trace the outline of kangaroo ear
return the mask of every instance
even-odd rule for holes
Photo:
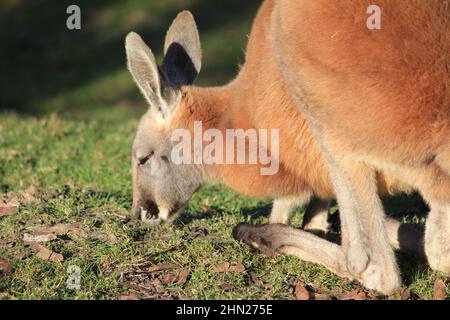
[[[192,15],[189,11],[183,11],[176,17],[168,31],[165,39],[164,52],[165,56],[162,68],[169,81],[176,86],[189,85],[193,83],[201,69],[201,65],[202,55],[199,35],[195,21]]]
[[[158,104],[161,97],[161,83],[158,68],[155,57],[151,50],[137,33],[132,32],[127,35],[125,43],[128,68],[140,90],[148,101],[151,106]]]
[[[137,85],[150,105],[165,118],[170,112],[170,103],[176,95],[176,90],[171,87],[160,74],[155,57],[151,50],[137,33],[132,32],[127,35],[125,44],[128,64],[128,68],[134,79]]]

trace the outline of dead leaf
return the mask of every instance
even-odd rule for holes
[[[356,291],[353,296],[353,299],[356,300],[366,300],[366,293],[362,291]]]
[[[310,294],[308,290],[303,286],[299,283],[298,282],[295,286],[295,294],[296,300],[310,300]]]
[[[236,272],[241,273],[245,272],[246,268],[242,264],[238,264],[236,265],[231,265],[228,271],[232,272]]]
[[[41,250],[37,253],[37,257],[42,258],[40,259],[45,260],[53,262],[62,262],[64,259],[64,257],[60,254],[54,252],[45,248],[46,249]]]
[[[10,192],[4,195],[0,199],[0,217],[10,215],[17,213],[21,204],[25,204],[25,205],[33,203],[36,201],[37,189],[35,186],[31,186],[27,189],[22,191],[16,192]]]
[[[0,217],[5,216],[11,215],[17,213],[19,210],[19,206],[3,206],[1,203],[0,206]]]
[[[116,298],[116,300],[140,300],[138,296],[135,294],[130,294],[128,295],[121,295]]]
[[[223,262],[225,263],[220,263],[216,265],[209,269],[209,272],[213,273],[230,272],[236,272],[241,273],[245,271],[246,269],[242,264],[238,264],[232,265],[228,262]]]
[[[435,281],[433,292],[433,300],[445,300],[446,290],[445,282],[439,279]]]
[[[158,294],[162,294],[166,292],[164,287],[162,286],[155,286],[155,289]]]
[[[13,270],[12,269],[8,261],[3,259],[1,260],[0,261],[0,275],[4,275],[9,273]]]
[[[400,295],[402,300],[410,300],[411,298],[411,291],[406,288],[402,288],[401,290],[400,288]]]
[[[166,292],[166,290],[162,285],[160,280],[156,279],[151,282],[151,284],[155,287],[156,293],[157,293],[161,294]]]
[[[230,263],[228,262],[223,262],[225,263],[220,263],[216,265],[211,268],[210,268],[209,272],[214,273],[227,272],[230,268]]]
[[[23,240],[26,242],[49,242],[56,239],[57,237],[57,235],[52,233],[40,233],[34,234],[28,233],[24,233],[23,236]]]
[[[153,279],[155,280],[151,281],[151,284],[156,287],[157,286],[161,286],[161,281],[157,279]]]
[[[186,269],[181,269],[179,272],[178,276],[178,280],[176,284],[178,285],[182,285],[186,283],[189,273]]]
[[[13,192],[11,192],[7,194],[2,196],[1,199],[0,203],[0,207],[19,207],[20,205],[20,199],[18,194]]]
[[[36,251],[36,256],[41,259],[44,260],[54,262],[62,262],[65,258],[60,254],[52,251],[36,242],[26,242],[35,253]]]
[[[171,274],[166,274],[163,278],[163,282],[166,284],[173,284],[178,279],[177,275]]]
[[[176,274],[172,273],[171,273],[164,275],[162,281],[166,284],[172,284],[176,283],[177,285],[181,285],[187,282],[188,272],[184,269],[182,269],[180,270]],[[155,285],[156,286],[160,285],[160,282]]]
[[[101,240],[111,244],[114,244],[118,242],[117,237],[113,235],[108,235],[104,233],[96,231],[90,231],[81,225],[72,223],[66,224],[57,224],[50,226],[40,226],[27,228],[27,233],[23,237],[24,241],[31,242],[48,242],[62,236],[76,236],[81,237],[92,240]]]
[[[158,264],[160,265],[155,265],[151,267],[150,266],[147,270],[148,273],[155,273],[161,271],[173,269],[177,269],[181,268],[177,265],[175,264]]]

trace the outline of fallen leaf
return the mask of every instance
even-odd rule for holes
[[[151,267],[150,266],[147,270],[148,273],[155,273],[161,271],[173,269],[177,269],[181,268],[177,265],[175,264],[158,264],[160,265],[155,265]]]
[[[23,236],[23,240],[26,242],[49,242],[56,239],[57,237],[57,235],[52,233],[40,233],[34,234],[28,233],[24,233]]]
[[[411,291],[405,288],[402,288],[400,291],[400,295],[402,300],[410,300],[411,298]]]
[[[0,199],[0,217],[10,215],[17,213],[21,204],[25,204],[25,205],[33,203],[36,201],[37,189],[35,186],[31,186],[27,189],[22,191],[16,192],[10,192],[4,195]]]
[[[299,283],[298,282],[295,286],[295,294],[296,300],[310,300],[310,294],[308,290],[303,286]]]
[[[236,272],[241,273],[245,272],[246,268],[242,264],[238,264],[236,265],[231,265],[228,271],[232,272]]]
[[[9,262],[3,259],[1,260],[0,261],[0,275],[2,275],[10,273],[12,270],[11,266],[10,266]]]
[[[353,296],[353,299],[356,300],[366,300],[366,293],[362,291],[356,291]]]
[[[444,281],[443,281],[439,279],[435,281],[433,292],[433,300],[445,300],[446,288]]]
[[[116,300],[140,300],[138,296],[135,294],[130,294],[128,295],[121,295],[116,298]]]
[[[151,281],[151,284],[156,287],[157,286],[161,286],[161,281],[157,279],[153,279],[155,280]]]
[[[162,294],[165,293],[165,288],[162,286],[155,286],[155,289],[158,294]]]
[[[0,207],[19,207],[20,205],[20,199],[18,194],[13,192],[11,192],[7,194],[2,196],[0,202]]]
[[[0,217],[5,216],[11,215],[17,213],[19,211],[19,207],[17,206],[2,206],[0,203]]]
[[[70,233],[70,232],[74,232],[84,234],[84,230],[79,226],[74,224],[54,224],[56,225],[48,226],[43,226],[28,228],[27,230],[33,233],[50,233],[61,236],[62,235],[66,235]]]
[[[61,262],[65,259],[64,258],[61,254],[59,254],[47,249],[43,249],[37,253],[37,257],[42,258],[40,259],[45,260],[53,262]]]
[[[223,262],[225,263],[220,263],[216,265],[209,269],[209,272],[213,273],[228,272],[236,272],[241,273],[245,271],[247,269],[242,264],[238,264],[232,265],[228,262]]]
[[[26,242],[35,253],[36,251],[36,256],[41,259],[44,260],[54,262],[62,262],[65,258],[60,254],[52,251],[36,242]]]
[[[172,284],[177,281],[178,278],[177,275],[171,274],[166,274],[163,278],[163,282],[166,284]]]
[[[230,263],[228,262],[223,262],[225,263],[220,263],[216,265],[211,268],[210,268],[209,272],[214,273],[226,272],[229,271],[230,267]]]
[[[176,284],[178,285],[182,285],[186,283],[189,273],[186,269],[181,269],[179,272],[178,276],[178,280]]]

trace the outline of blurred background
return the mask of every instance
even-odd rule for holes
[[[148,108],[126,67],[124,40],[129,31],[138,32],[152,49],[161,63],[165,34],[171,23],[181,10],[191,10],[197,22],[203,49],[203,67],[196,84],[203,86],[224,85],[236,76],[239,66],[244,60],[244,51],[253,20],[261,0],[84,0],[0,0],[0,39],[2,46],[0,53],[0,192],[24,189],[33,184],[44,190],[50,187],[60,189],[65,185],[120,192],[127,207],[131,191],[130,160],[129,155],[138,119]],[[70,15],[66,13],[68,6],[77,4],[81,10],[81,30],[67,30],[66,21]]]
[[[235,76],[239,63],[243,62],[244,49],[252,20],[261,1],[257,0],[123,0],[80,0],[76,1],[56,0],[0,0],[0,37],[2,45],[0,56],[2,63],[0,75],[0,112],[11,111],[24,115],[35,115],[40,116],[54,112],[72,119],[108,118],[117,119],[141,114],[146,105],[131,80],[125,66],[124,38],[128,32],[135,31],[141,34],[160,60],[166,30],[179,11],[187,9],[192,11],[198,24],[204,52],[203,70],[196,84],[203,85],[223,85]],[[70,30],[66,29],[67,7],[76,3],[81,9],[81,30]]]

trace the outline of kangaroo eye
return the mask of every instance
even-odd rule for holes
[[[154,154],[153,150],[150,154],[144,157],[138,159],[139,165],[143,166],[144,165],[147,163]]]

